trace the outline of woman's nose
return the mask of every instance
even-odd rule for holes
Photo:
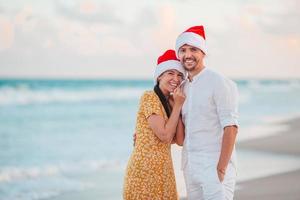
[[[174,81],[179,82],[180,80],[180,76],[179,78],[177,74],[176,73],[173,77],[173,79]]]

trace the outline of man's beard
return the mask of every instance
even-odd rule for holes
[[[192,71],[197,67],[195,66],[187,68],[184,64],[183,66],[186,71]]]

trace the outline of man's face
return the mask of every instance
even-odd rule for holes
[[[186,44],[179,48],[178,52],[178,56],[180,61],[184,68],[188,71],[192,71],[196,70],[200,67],[202,67],[203,59],[205,55],[201,50],[197,48]]]

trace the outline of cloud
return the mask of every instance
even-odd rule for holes
[[[157,25],[161,19],[157,14],[157,8],[149,5],[150,6],[145,6],[140,8],[138,12],[137,10],[135,21],[133,23],[135,27],[142,28],[150,28]]]
[[[260,76],[265,77],[272,76],[291,75],[300,77],[300,71],[296,70],[300,63],[298,57],[300,53],[299,20],[298,8],[300,4],[295,0],[275,0],[271,2],[265,0],[256,2],[235,0],[227,2],[213,1],[207,2],[202,0],[175,1],[144,0],[134,1],[134,5],[116,0],[105,1],[87,0],[69,0],[41,1],[30,0],[26,1],[9,1],[0,5],[0,75],[7,74],[57,76],[118,76],[151,77],[157,56],[168,48],[173,48],[177,35],[192,25],[205,24],[209,54],[207,61],[208,65],[228,75],[241,76]],[[285,66],[285,74],[281,72],[283,66]]]
[[[22,10],[18,13],[15,16],[14,24],[15,23],[17,25],[21,25],[25,24],[27,20],[30,20],[31,15],[32,17],[33,11],[31,6],[24,6]]]
[[[85,1],[81,3],[80,2],[79,8],[80,6],[80,12],[86,14],[95,14],[97,11],[97,4],[96,6],[95,2],[87,0]]]
[[[158,10],[157,9],[157,13],[159,20],[159,24],[158,22],[157,26],[152,29],[152,36],[156,46],[159,47],[160,51],[163,51],[167,49],[174,49],[175,44],[175,40],[178,34],[176,30],[176,22],[175,11],[173,7],[167,4],[166,5],[160,6]]]
[[[272,3],[266,2],[253,3],[249,3],[243,6],[240,13],[245,17],[253,24],[257,25],[263,31],[268,34],[281,36],[288,35],[296,35],[300,36],[300,15],[299,10],[300,6],[300,2],[296,0],[290,0],[284,1],[276,0]]]
[[[0,51],[10,48],[14,44],[15,34],[14,25],[11,21],[4,17],[0,16]]]
[[[85,23],[90,22],[97,22],[113,24],[121,24],[122,20],[115,15],[115,10],[113,5],[109,3],[101,2],[97,3],[93,1],[74,1],[72,4],[68,3],[68,1],[64,1],[60,0],[61,1],[56,1],[56,10],[59,15],[66,17],[71,20],[79,20],[85,22]]]

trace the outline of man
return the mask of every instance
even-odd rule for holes
[[[185,126],[185,139],[182,152],[182,167],[185,179],[187,191],[188,200],[233,200],[234,188],[236,179],[235,152],[234,146],[236,137],[238,130],[237,116],[238,98],[237,88],[234,82],[204,66],[203,60],[207,53],[205,42],[205,34],[203,26],[196,26],[190,28],[178,36],[176,43],[176,53],[181,63],[189,74],[189,80],[185,82],[184,89],[186,95],[186,99],[182,109],[182,119]]]

